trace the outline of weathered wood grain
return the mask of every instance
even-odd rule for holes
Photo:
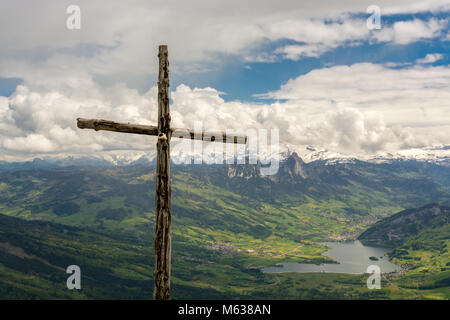
[[[79,129],[92,129],[97,131],[102,130],[125,133],[148,135],[158,136],[158,127],[154,126],[124,123],[120,123],[106,120],[96,119],[89,119],[77,118],[77,125]],[[194,130],[178,128],[171,129],[173,139],[174,138],[179,138],[208,141],[239,144],[247,144],[247,136],[239,135],[227,135],[225,131],[219,132],[207,132],[209,131],[194,132]]]
[[[163,45],[159,47],[159,69],[158,92],[158,131],[157,154],[156,189],[156,220],[154,244],[155,267],[154,276],[154,286],[153,299],[158,300],[167,300],[171,298],[170,289],[171,265],[171,196],[170,173],[170,141],[172,133],[170,125],[169,82],[169,73],[168,50],[167,46]]]
[[[140,125],[120,123],[106,120],[94,119],[89,119],[77,118],[77,124],[78,128],[83,129],[92,129],[97,131],[102,130],[117,132],[126,133],[138,134],[149,135],[158,135],[158,128],[155,126]]]

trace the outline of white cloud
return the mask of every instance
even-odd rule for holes
[[[384,66],[366,63],[349,66],[338,66],[312,71],[288,82],[277,91],[269,93],[265,97],[286,100],[269,104],[255,104],[239,102],[225,102],[215,88],[193,88],[183,85],[178,86],[171,94],[173,103],[171,109],[173,127],[193,127],[195,121],[203,121],[204,129],[229,129],[244,130],[250,128],[280,129],[280,142],[295,147],[310,145],[346,154],[359,155],[396,151],[400,149],[450,143],[450,70],[448,66],[428,67],[418,66],[400,69],[390,69]],[[5,156],[28,156],[44,153],[54,154],[106,152],[112,150],[149,151],[154,148],[154,138],[77,129],[75,119],[79,117],[92,118],[104,118],[119,121],[155,125],[157,110],[155,87],[143,95],[121,84],[108,88],[102,88],[86,79],[78,84],[84,88],[36,91],[20,85],[12,97],[0,99],[0,149]],[[90,83],[92,87],[86,87],[85,83]]]
[[[322,145],[326,141],[328,150],[351,152],[355,152],[356,154],[367,153],[375,153],[388,147],[389,144],[396,143],[401,139],[394,130],[387,128],[382,116],[374,114],[366,114],[355,108],[350,108],[339,108],[335,110],[326,112],[323,122],[319,125],[315,124],[307,134],[311,144],[316,145]]]
[[[112,120],[134,122],[145,124],[154,123],[156,119],[156,92],[154,88],[142,96],[136,90],[127,88],[122,84],[118,84],[110,88],[104,89],[85,78],[86,82],[80,81],[80,88],[76,87],[70,89],[66,87],[59,91],[46,89],[39,91],[33,90],[23,85],[18,86],[14,94],[5,101],[0,101],[0,144],[3,148],[5,153],[15,154],[60,153],[76,153],[112,149],[136,149],[145,148],[142,137],[119,137],[99,133],[90,135],[76,127],[76,117],[108,118]],[[92,85],[87,88],[86,83]]]
[[[3,143],[4,148],[15,151],[24,151],[28,153],[43,153],[52,152],[56,150],[56,145],[46,137],[40,134],[29,134],[27,137],[6,138]]]
[[[304,135],[303,141],[294,136],[288,138],[299,143],[316,144],[337,151],[341,148],[355,153],[379,150],[394,150],[402,146],[420,146],[449,143],[450,131],[450,70],[449,66],[433,67],[412,67],[398,70],[368,63],[363,63],[350,66],[339,66],[317,70],[289,81],[278,91],[263,95],[263,97],[287,100],[285,106],[292,106],[289,113],[299,136]],[[349,129],[348,133],[342,134],[343,127]],[[352,148],[346,141],[353,143]]]
[[[417,59],[416,62],[420,64],[427,64],[436,62],[443,59],[443,55],[441,54],[436,53],[434,54],[427,54],[424,58],[420,59]]]
[[[447,27],[448,20],[439,20],[432,18],[427,21],[419,20],[419,19],[395,22],[392,26],[385,26],[380,30],[370,32],[366,26],[366,21],[362,19],[357,20],[344,17],[345,20],[326,24],[322,21],[309,20],[307,21],[284,21],[268,27],[268,34],[270,39],[284,38],[306,43],[302,44],[287,45],[276,49],[274,53],[280,55],[284,58],[296,61],[303,57],[319,57],[325,52],[343,45],[353,45],[357,44],[361,41],[378,42],[391,42],[397,44],[404,45],[421,40],[434,38],[440,36],[442,31]]]
[[[303,57],[318,57],[322,54],[330,49],[330,46],[326,46],[322,44],[309,44],[307,45],[290,45],[279,48],[275,50],[275,54],[283,54],[284,58],[296,61]]]
[[[392,0],[388,5],[383,5],[382,8],[383,8],[382,12],[386,14],[390,14],[413,13],[417,13],[427,11],[435,12],[442,11],[450,11],[450,3],[446,0],[428,0],[426,1],[411,1],[408,6],[404,3],[401,3],[397,1],[393,2]]]
[[[397,44],[402,44],[402,45],[414,42],[420,40],[433,38],[439,36],[442,30],[446,28],[448,21],[446,20],[439,20],[432,18],[431,20],[425,21],[417,19],[412,20],[395,22],[392,27],[383,28],[378,32],[374,32],[374,38],[381,42],[393,42]]]
[[[345,15],[338,17],[333,23],[327,22],[327,23],[322,19],[305,19],[283,20],[268,24],[264,29],[267,37],[272,40],[283,39],[288,39],[308,43],[323,43],[325,44],[340,43],[344,41],[355,39],[361,39],[369,33],[366,25],[366,21],[362,19],[352,19]]]
[[[152,88],[143,94],[122,83],[138,82],[148,89],[149,76],[154,79],[157,69],[157,45],[164,43],[169,45],[171,72],[178,73],[208,70],[221,61],[221,56],[236,55],[247,61],[270,62],[280,58],[295,60],[305,56],[316,57],[331,49],[364,41],[390,41],[399,45],[440,36],[447,21],[437,19],[404,21],[373,32],[367,29],[365,19],[351,18],[351,13],[364,13],[369,4],[351,0],[314,2],[289,0],[276,3],[272,0],[232,0],[219,2],[155,0],[151,1],[137,0],[132,3],[78,0],[82,15],[82,29],[75,31],[66,30],[66,8],[71,1],[17,1],[0,1],[0,28],[7,31],[0,33],[0,77],[16,77],[24,79],[24,85],[18,86],[11,98],[0,97],[0,157],[29,156],[41,153],[80,153],[116,150],[148,150],[152,138],[76,129],[76,117],[99,118],[145,124],[156,123],[156,89]],[[181,85],[172,92],[173,104],[172,110],[173,126],[192,127],[194,119],[203,120],[207,128],[280,128],[282,142],[295,145],[310,144],[355,154],[394,149],[404,145],[421,145],[446,142],[449,136],[449,67],[418,67],[396,70],[373,64],[358,64],[349,67],[341,66],[313,71],[288,82],[278,91],[265,96],[288,100],[284,103],[258,104],[224,101],[217,90],[210,88],[191,88]],[[400,0],[396,1],[378,0],[383,13],[410,13],[441,10],[448,4],[444,1]],[[259,51],[261,45],[282,40],[297,42],[271,51]]]
[[[364,13],[369,3],[347,0],[338,2],[329,0],[312,3],[307,1],[287,0],[275,4],[272,0],[250,0],[246,2],[235,0],[207,3],[200,0],[182,1],[138,0],[131,3],[81,0],[76,3],[81,7],[82,23],[81,30],[67,30],[66,25],[68,1],[43,0],[39,1],[1,1],[0,6],[0,29],[9,31],[0,33],[0,76],[26,78],[29,83],[45,70],[53,75],[64,74],[76,71],[105,78],[112,84],[112,78],[143,83],[148,76],[156,73],[156,49],[159,43],[169,44],[171,60],[177,62],[173,67],[173,71],[186,72],[205,70],[223,61],[219,58],[224,55],[236,55],[247,61],[271,62],[277,57],[270,52],[261,52],[258,48],[267,41],[274,41],[286,39],[299,42],[306,45],[281,48],[276,52],[282,57],[295,60],[302,56],[315,56],[349,42],[376,39],[403,44],[437,35],[443,23],[435,19],[428,21],[397,22],[393,27],[372,33],[367,30],[365,18],[354,19],[350,13]],[[395,1],[379,0],[377,5],[382,8],[382,14],[445,10],[445,1],[399,0]]]

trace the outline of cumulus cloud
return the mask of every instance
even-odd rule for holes
[[[18,86],[14,94],[0,102],[0,141],[5,153],[16,154],[61,153],[73,153],[88,152],[111,149],[139,149],[145,147],[144,139],[137,137],[133,139],[100,133],[91,135],[76,128],[76,117],[107,118],[113,120],[135,122],[145,124],[154,123],[156,119],[156,90],[152,89],[145,94],[141,95],[134,89],[130,89],[121,83],[109,88],[104,89],[96,85],[91,80],[89,91],[84,84],[81,91],[77,88],[65,89],[60,91],[47,89],[42,91],[32,90],[24,85]]]
[[[355,152],[373,152],[381,150],[393,150],[406,147],[449,143],[450,131],[450,106],[448,102],[450,98],[450,70],[449,66],[431,67],[413,67],[401,69],[393,69],[380,65],[363,63],[350,66],[339,66],[316,70],[289,81],[277,91],[259,96],[267,98],[287,100],[284,107],[291,106],[292,110],[294,125],[305,137],[302,141],[297,138],[297,143],[312,141],[316,144],[330,148]],[[307,129],[302,133],[302,127]],[[343,128],[349,129],[344,133]],[[291,137],[295,141],[295,136]]]
[[[382,115],[374,112],[365,113],[355,108],[346,107],[326,112],[320,123],[315,123],[306,133],[307,140],[310,144],[318,146],[343,154],[358,155],[372,155],[383,152],[426,145],[426,141],[419,136],[421,135],[415,135],[409,127],[404,128],[396,126],[388,128]]]
[[[40,134],[30,134],[25,137],[7,138],[4,140],[3,145],[5,149],[16,151],[21,151],[33,153],[45,153],[52,152],[56,150],[56,145],[46,137]]]
[[[248,62],[272,62],[278,59],[298,60],[303,57],[318,57],[327,51],[342,45],[355,45],[361,41],[388,42],[400,44],[441,36],[449,21],[441,19],[399,21],[380,30],[368,31],[365,18],[357,17],[372,3],[348,0],[315,2],[288,0],[277,3],[274,11],[274,0],[207,2],[203,1],[135,0],[132,5],[124,2],[78,1],[82,15],[82,29],[70,31],[66,27],[66,9],[70,1],[17,1],[0,1],[0,28],[9,32],[0,32],[0,77],[16,77],[25,80],[10,97],[0,97],[0,157],[20,156],[28,157],[40,154],[58,154],[148,150],[154,144],[152,138],[147,137],[81,130],[76,128],[76,117],[99,118],[145,124],[156,124],[156,87],[145,92],[130,88],[133,82],[144,83],[147,89],[150,75],[153,80],[157,69],[156,47],[163,42],[170,47],[171,70],[177,74],[208,70],[221,61],[220,57],[234,55]],[[449,67],[418,66],[396,70],[368,63],[314,70],[289,81],[277,91],[262,96],[286,101],[270,103],[225,102],[215,88],[191,88],[182,84],[172,91],[172,118],[174,127],[192,127],[195,120],[202,120],[207,129],[280,128],[280,141],[296,146],[308,144],[354,154],[375,152],[404,147],[449,142]],[[397,0],[394,5],[389,0],[378,0],[383,14],[449,10],[447,1]],[[268,43],[282,43],[280,48],[258,50]],[[424,64],[439,56],[424,58]]]
[[[285,101],[264,104],[223,101],[220,92],[213,88],[191,88],[185,85],[178,86],[171,94],[172,103],[171,110],[173,127],[193,127],[196,121],[202,121],[204,129],[215,130],[280,129],[280,142],[294,148],[306,145],[313,145],[346,154],[359,155],[394,151],[400,149],[450,143],[450,68],[446,66],[418,66],[401,69],[391,69],[385,66],[365,63],[348,66],[338,66],[312,71],[288,82],[277,91],[268,93],[262,97]],[[99,152],[114,150],[150,150],[154,148],[154,139],[141,136],[82,130],[76,128],[76,117],[104,118],[118,121],[145,124],[155,124],[157,111],[156,87],[143,94],[120,83],[106,89],[86,80],[92,87],[83,86],[83,90],[73,89],[37,91],[21,85],[11,97],[0,99],[0,143],[3,155],[22,155]]]

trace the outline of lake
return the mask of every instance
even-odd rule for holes
[[[358,241],[351,242],[332,242],[320,243],[331,248],[323,254],[340,263],[338,264],[323,264],[319,265],[303,263],[281,263],[276,266],[262,268],[261,271],[269,273],[284,273],[289,272],[302,273],[317,272],[338,273],[361,274],[366,273],[368,265],[378,265],[383,273],[395,272],[401,268],[389,261],[386,255],[391,249],[387,248],[377,247],[365,245]],[[370,257],[377,257],[378,261],[371,260]]]

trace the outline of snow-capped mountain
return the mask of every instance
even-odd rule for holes
[[[444,146],[439,146],[424,148],[419,148],[400,150],[395,153],[380,153],[373,155],[355,157],[355,156],[346,155],[324,149],[318,149],[311,146],[308,146],[303,149],[296,150],[297,154],[307,163],[319,160],[327,161],[327,164],[350,162],[357,160],[375,163],[381,163],[405,160],[412,160],[436,163],[446,165],[450,165],[450,145],[442,145]]]
[[[294,154],[300,158],[303,162],[308,163],[319,161],[323,161],[327,165],[331,165],[341,163],[352,163],[356,161],[362,161],[374,163],[388,163],[398,161],[405,161],[412,160],[450,166],[450,145],[443,146],[402,150],[395,153],[384,153],[368,156],[358,156],[358,157],[342,154],[324,149],[319,149],[312,146],[307,146],[303,148],[296,148],[295,150],[285,147],[279,155],[278,161],[286,161]],[[36,158],[32,160],[23,162],[12,162],[0,161],[0,170],[35,169],[42,169],[58,167],[84,166],[89,167],[98,167],[140,165],[156,165],[156,151],[112,151],[110,152],[105,152],[90,156],[70,156],[58,158]],[[176,164],[186,163],[186,160],[197,163],[214,163],[213,158],[202,159],[200,155],[190,155],[182,154],[172,156],[172,161]],[[228,159],[226,154],[223,159]],[[248,156],[245,161],[248,163]]]

